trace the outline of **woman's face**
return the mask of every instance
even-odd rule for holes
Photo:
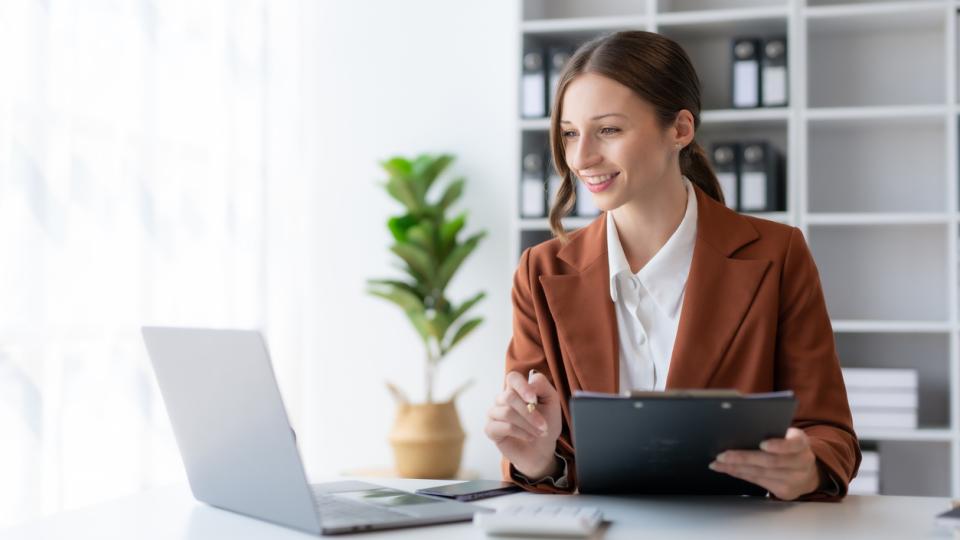
[[[628,201],[635,200],[660,188],[671,167],[677,167],[678,141],[675,129],[660,126],[653,107],[628,88],[613,80],[598,74],[588,73],[577,76],[568,84],[562,100],[561,134],[567,164],[573,173],[592,193],[596,206],[605,211],[616,209]]]

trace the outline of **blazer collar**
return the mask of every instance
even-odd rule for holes
[[[707,388],[752,301],[771,261],[765,260],[744,260],[730,258],[737,250],[759,238],[759,234],[749,221],[711,198],[695,185],[698,208],[697,236],[667,380],[667,388]],[[556,324],[562,350],[569,360],[575,380],[571,388],[616,393],[619,387],[619,339],[614,305],[609,294],[609,271],[606,236],[606,215],[602,214],[583,229],[571,235],[569,242],[560,249],[557,256],[571,267],[572,273],[539,277]]]

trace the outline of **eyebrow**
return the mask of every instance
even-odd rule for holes
[[[590,120],[598,120],[606,117],[613,116],[617,116],[627,118],[627,116],[623,114],[619,113],[606,113],[606,114],[595,116]],[[572,123],[567,120],[561,120],[560,123],[563,124],[568,123]]]

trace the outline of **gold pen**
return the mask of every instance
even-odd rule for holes
[[[527,407],[528,413],[533,413],[536,409],[537,402],[536,398],[532,401],[527,402]],[[537,373],[536,370],[532,369],[528,372],[528,385],[534,374]]]

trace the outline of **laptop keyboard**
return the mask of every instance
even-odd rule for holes
[[[314,496],[315,504],[320,514],[322,525],[327,526],[341,526],[355,524],[373,524],[390,522],[411,518],[407,514],[339,497],[314,489]]]

